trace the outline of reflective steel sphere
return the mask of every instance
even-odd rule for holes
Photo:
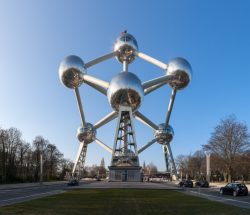
[[[165,124],[163,123],[159,125],[157,130],[156,130],[154,135],[158,143],[163,144],[169,143],[173,138],[174,134],[174,131],[172,127],[168,125],[165,129]]]
[[[142,87],[140,79],[134,74],[129,72],[122,72],[113,77],[113,78],[110,83],[107,93],[108,99],[110,104],[115,111],[119,111],[119,105],[128,106],[132,107],[132,112],[138,109],[142,101],[144,94],[143,87]]]
[[[59,70],[59,77],[61,81],[66,87],[71,88],[75,88],[81,85],[83,77],[83,74],[87,72],[85,72],[84,63],[80,57],[73,55],[67,57],[60,63]]]
[[[192,69],[190,64],[189,63],[189,62],[182,58],[177,58],[173,59],[169,62],[167,71],[167,75],[171,75],[174,76],[172,80],[168,83],[171,87],[179,90],[185,88],[189,83],[191,79],[192,75]]]
[[[96,135],[96,131],[93,126],[92,124],[88,123],[87,122],[85,127],[79,127],[77,130],[77,137],[80,142],[83,142],[87,144],[93,142]]]
[[[134,52],[138,50],[138,47],[136,39],[130,34],[129,34],[125,31],[126,32],[122,32],[122,33],[116,40],[114,47],[114,51],[116,52],[116,56],[119,62],[124,63],[122,62],[127,61],[127,63],[131,63],[135,58],[135,56]]]

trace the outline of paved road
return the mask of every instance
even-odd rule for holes
[[[227,204],[250,209],[250,192],[248,196],[240,196],[234,197],[230,195],[221,195],[219,192],[219,188],[215,188],[211,187],[213,188],[186,188],[185,187],[184,192],[190,195],[193,195],[201,197],[215,201],[221,202]]]
[[[250,208],[250,196],[244,196],[234,197],[229,195],[225,195],[221,196],[219,193],[219,188],[187,188],[183,189],[174,184],[170,183],[151,183],[129,182],[95,182],[91,181],[89,182],[81,182],[79,186],[73,187],[69,187],[64,183],[56,184],[50,183],[52,184],[39,185],[39,184],[27,186],[23,185],[0,187],[0,206],[12,204],[29,200],[46,196],[65,192],[70,189],[89,188],[103,188],[101,189],[110,188],[122,188],[157,189],[170,189],[185,193],[189,195],[193,195],[209,199],[215,201],[217,201],[236,206],[246,208]]]
[[[60,193],[65,192],[66,188],[67,190],[67,186],[65,183],[63,184],[39,185],[35,186],[33,185],[28,187],[24,186],[17,187],[9,187],[7,186],[5,190],[2,186],[0,192],[0,206],[2,206],[16,203],[42,197],[46,196]]]

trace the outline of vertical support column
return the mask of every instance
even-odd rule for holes
[[[127,61],[123,61],[123,72],[128,72],[128,62]]]
[[[134,127],[132,119],[132,112],[131,107],[127,106],[119,106],[119,112],[117,126],[114,143],[112,154],[111,164],[109,167],[110,172],[110,176],[109,181],[141,181],[141,174],[140,170],[138,154],[136,141]]]
[[[132,120],[132,112],[131,107],[125,106],[120,106],[118,120],[115,138],[113,149],[111,162],[111,166],[114,166],[122,162],[139,165],[137,147],[135,136],[134,128]]]

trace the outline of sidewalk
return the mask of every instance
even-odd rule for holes
[[[8,184],[0,184],[0,190],[11,189],[25,188],[28,187],[45,186],[47,186],[59,184],[65,184],[69,181],[54,181],[52,182],[43,182],[41,185],[39,182],[33,183],[24,183]]]

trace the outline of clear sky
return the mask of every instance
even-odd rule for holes
[[[171,144],[174,155],[195,153],[202,145],[206,144],[214,127],[219,123],[220,119],[232,114],[236,115],[238,119],[250,126],[250,101],[249,97],[250,65],[250,1],[246,0],[203,0],[179,0],[145,1],[85,0],[78,1],[34,0],[0,0],[0,126],[4,128],[16,127],[23,132],[23,139],[31,143],[36,135],[42,135],[56,145],[66,158],[74,159],[79,145],[76,136],[76,130],[80,123],[80,119],[73,91],[64,87],[60,82],[58,76],[58,67],[60,62],[65,56],[73,54],[78,55],[86,62],[111,51],[114,41],[121,31],[126,29],[137,39],[139,50],[167,63],[172,58],[180,56],[185,58],[191,63],[194,75],[191,84],[185,89],[178,92],[170,123],[175,131],[175,137]],[[94,123],[111,111],[107,98],[88,86],[84,85],[80,88],[87,122]],[[164,122],[171,91],[170,87],[164,86],[159,90],[145,97],[140,111],[157,124]],[[129,71],[134,72],[143,82],[164,74],[162,70],[141,60],[137,60],[129,66]],[[89,74],[108,81],[117,73],[121,71],[122,67],[114,58],[88,70]],[[161,145],[156,143],[140,155],[140,162],[154,162],[160,170],[164,170],[164,159]],[[99,164],[103,156],[108,166],[112,157],[95,143],[90,143],[88,150],[86,165]],[[114,137],[115,121],[97,131],[97,137],[112,148]],[[136,121],[137,142],[139,147],[154,138],[153,133],[149,128]]]

